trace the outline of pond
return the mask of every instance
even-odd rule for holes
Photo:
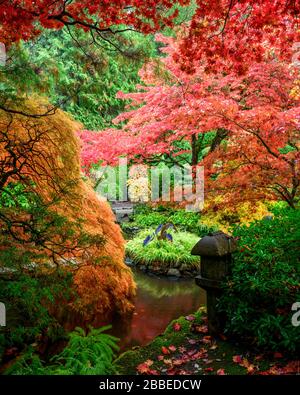
[[[205,291],[196,285],[194,279],[174,279],[147,274],[136,269],[133,269],[135,280],[137,284],[137,294],[135,300],[135,312],[130,320],[122,324],[118,323],[113,325],[115,335],[121,339],[120,342],[121,351],[127,350],[135,346],[142,346],[148,344],[155,337],[163,332],[171,321],[183,315],[187,315],[196,311],[202,305],[206,305],[206,298]]]

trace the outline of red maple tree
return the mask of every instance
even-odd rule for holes
[[[276,56],[281,59],[290,59],[293,52],[293,43],[300,41],[299,21],[300,13],[300,0],[196,0],[197,8],[190,25],[190,30],[181,45],[181,49],[176,58],[187,71],[193,71],[195,64],[205,56],[210,59],[208,69],[214,71],[224,68],[228,70],[234,70],[239,74],[245,73],[250,63],[262,61],[266,52],[276,50]]]
[[[121,130],[111,129],[98,133],[84,131],[81,135],[83,142],[82,158],[87,167],[99,160],[114,164],[120,155],[126,155],[134,161],[148,161],[153,163],[163,160],[172,163],[182,163],[188,157],[191,165],[204,164],[206,172],[206,185],[210,193],[222,195],[224,204],[247,200],[279,197],[293,207],[299,196],[299,125],[300,120],[299,97],[297,85],[297,70],[287,63],[279,60],[274,56],[266,56],[264,60],[259,62],[249,60],[247,73],[238,77],[235,72],[225,73],[223,69],[213,74],[207,71],[208,59],[202,59],[193,73],[183,70],[175,58],[183,41],[159,36],[157,40],[164,41],[166,57],[149,63],[141,70],[141,77],[144,83],[136,93],[118,95],[132,101],[132,109],[118,116],[115,123],[126,122]],[[190,143],[188,148],[182,150],[183,142]]]
[[[171,25],[178,12],[173,6],[175,5],[185,5],[190,2],[187,0],[180,0],[176,1],[168,0],[132,0],[129,2],[125,0],[59,0],[55,1],[49,0],[40,0],[36,1],[24,0],[4,0],[0,2],[0,40],[8,45],[12,42],[30,39],[39,34],[42,28],[55,29],[59,29],[65,26],[74,26],[82,29],[86,31],[93,31],[95,36],[105,40],[108,34],[114,34],[126,30],[137,30],[146,33],[157,31],[162,25],[167,26]]]

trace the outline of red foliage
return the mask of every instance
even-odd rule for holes
[[[82,159],[87,168],[93,163],[102,160],[106,163],[115,163],[119,155],[123,154],[134,160],[161,159],[163,154],[174,162],[189,151],[176,147],[176,142],[184,140],[192,143],[194,135],[200,141],[202,136],[213,130],[226,130],[226,144],[219,143],[206,151],[204,161],[207,190],[223,197],[223,204],[234,204],[238,201],[281,198],[293,206],[299,191],[299,130],[300,120],[299,95],[297,85],[298,71],[286,62],[280,61],[273,55],[260,62],[248,62],[248,69],[245,75],[237,76],[235,72],[229,73],[222,70],[213,74],[206,71],[211,60],[202,59],[192,74],[182,70],[175,58],[179,54],[182,41],[158,36],[158,40],[167,46],[162,50],[168,55],[159,62],[155,61],[147,64],[141,71],[141,77],[145,85],[138,87],[140,92],[127,94],[120,93],[119,97],[132,99],[132,109],[118,116],[115,123],[127,121],[122,130],[110,129],[97,133],[85,131],[80,135],[83,142]]]
[[[41,28],[55,29],[59,29],[66,25],[73,26],[73,25],[86,31],[93,30],[97,33],[102,34],[118,31],[117,25],[125,25],[130,26],[130,29],[136,29],[145,33],[149,33],[158,30],[161,25],[165,25],[170,26],[177,12],[169,12],[175,2],[171,0],[133,0],[129,2],[125,0],[96,0],[92,1],[86,0],[73,0],[69,1],[61,0],[56,1],[48,0],[40,0],[36,1],[24,0],[5,0],[0,2],[0,41],[10,44],[21,39],[28,40],[40,33]],[[183,5],[189,2],[185,0],[180,0],[175,3]],[[123,26],[118,30],[124,30]]]
[[[276,50],[276,54],[280,59],[291,60],[293,42],[299,41],[300,33],[298,28],[300,9],[300,0],[295,0],[197,0],[197,9],[192,21],[188,35],[182,43],[180,53],[176,57],[184,69],[189,72],[194,70],[194,66],[206,56],[210,60],[207,66],[209,70],[217,71],[221,68],[232,71],[233,69],[239,74],[245,73],[253,62],[262,62],[267,52]]]

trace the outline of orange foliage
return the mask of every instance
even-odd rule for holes
[[[88,235],[104,237],[104,243],[94,243],[85,251],[78,249],[74,250],[75,259],[79,264],[79,268],[74,277],[74,286],[79,295],[80,299],[69,306],[73,312],[79,312],[84,321],[91,323],[96,319],[104,322],[114,314],[125,314],[133,310],[132,300],[135,290],[135,286],[130,269],[124,263],[124,241],[111,209],[105,201],[100,201],[90,185],[83,178],[80,171],[79,146],[75,132],[79,129],[80,125],[72,120],[62,111],[56,110],[54,114],[36,118],[0,111],[0,132],[2,137],[0,144],[0,175],[5,182],[14,181],[22,182],[22,177],[30,177],[35,183],[35,189],[46,203],[52,201],[55,196],[60,198],[55,204],[55,211],[67,217],[71,224],[82,219],[82,228]],[[31,114],[40,114],[45,112],[48,105],[39,99],[16,104],[9,104],[11,108]],[[7,147],[7,141],[13,142],[13,150],[18,156],[17,162],[13,163],[12,156]],[[12,169],[17,169],[7,180],[3,179],[3,174],[8,174]]]

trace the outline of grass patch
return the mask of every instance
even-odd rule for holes
[[[187,232],[173,232],[173,242],[166,240],[161,240],[155,239],[145,246],[143,246],[143,240],[155,230],[146,230],[141,232],[133,239],[127,242],[126,247],[126,253],[138,264],[149,265],[158,264],[165,268],[169,267],[170,268],[186,265],[190,270],[197,270],[199,267],[199,257],[191,255],[191,251],[194,245],[198,242],[199,238],[198,236]]]

